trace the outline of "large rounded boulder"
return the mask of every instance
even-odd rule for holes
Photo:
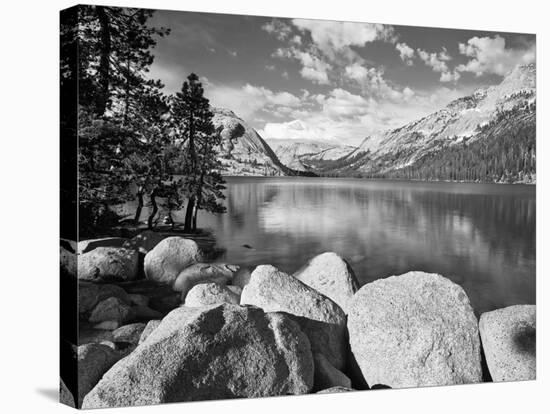
[[[79,280],[95,282],[109,282],[114,281],[119,282],[130,281],[136,279],[138,275],[138,255],[137,251],[120,247],[98,247],[86,253],[78,255],[78,276]]]
[[[129,321],[135,317],[135,312],[130,305],[123,300],[117,297],[110,297],[99,302],[91,312],[88,320],[92,323],[100,323],[109,321],[116,322],[117,327],[124,323]]]
[[[182,270],[202,260],[202,254],[199,247],[195,241],[178,236],[165,238],[161,241],[151,250],[145,255],[144,266],[145,274],[147,279],[160,283],[172,285]]]
[[[479,334],[477,321],[466,294],[461,287],[440,275],[421,272],[410,272],[403,275],[381,279],[363,286],[355,295],[349,306],[348,325],[352,353],[364,379],[371,386],[387,386],[394,388],[447,385],[480,382],[482,377]]]
[[[480,316],[479,327],[483,348],[489,370],[493,381],[511,381],[532,380],[536,379],[536,305],[516,305],[484,313]]]
[[[313,352],[323,354],[336,369],[343,369],[346,363],[348,347],[346,335],[346,316],[342,309],[330,299],[293,277],[268,264],[257,267],[251,275],[249,282],[245,286],[241,295],[241,304],[258,306],[268,312],[284,312],[290,314],[299,324],[310,340]]]
[[[173,285],[173,289],[176,291],[181,292],[182,298],[185,298],[188,292],[196,285],[204,283],[208,283],[227,284],[231,281],[235,273],[239,270],[239,266],[228,264],[222,264],[196,263],[186,268],[179,273]]]
[[[267,314],[258,308],[233,305],[220,305],[212,307],[194,308],[181,307],[171,312],[133,352],[110,369],[96,386],[85,398],[83,408],[94,408],[154,404],[172,402],[295,394],[305,394],[313,388],[313,362],[309,342],[296,323],[283,314]]]
[[[326,252],[315,257],[308,262],[306,266],[301,269],[294,274],[295,277],[307,285],[315,289],[335,302],[345,311],[347,311],[347,305],[355,293],[359,288],[359,284],[353,271],[348,263],[337,254],[333,252]]]

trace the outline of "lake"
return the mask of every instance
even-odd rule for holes
[[[348,260],[361,284],[414,270],[439,273],[461,285],[469,296],[476,313],[515,304],[535,303],[535,235],[536,207],[535,186],[491,184],[285,177],[278,178],[230,177],[227,181],[227,214],[219,215],[201,214],[198,226],[209,228],[214,232],[218,245],[227,249],[220,261],[249,266],[269,263],[288,273],[296,271],[312,257],[325,251],[334,251]]]

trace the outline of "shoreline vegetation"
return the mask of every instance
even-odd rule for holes
[[[285,178],[307,178],[330,179],[351,179],[358,180],[400,182],[444,183],[453,183],[476,184],[499,184],[522,185],[536,185],[536,178],[531,181],[526,182],[514,181],[516,182],[496,181],[484,181],[454,180],[423,179],[407,178],[383,178],[373,177],[341,176],[309,176],[305,175],[301,176],[275,176],[253,175],[223,175],[224,178],[272,178],[276,179]]]
[[[73,346],[78,365],[79,385],[64,384],[67,401],[83,408],[91,408],[151,404],[170,402],[408,387],[535,379],[535,305],[517,305],[484,313],[477,317],[464,290],[444,276],[421,272],[411,272],[374,281],[360,287],[351,265],[335,253],[327,252],[314,257],[293,274],[285,274],[269,264],[250,269],[215,261],[215,246],[168,233],[146,230],[128,238],[114,237],[76,242],[64,239],[61,246],[62,283],[76,279],[78,284],[79,342]]]

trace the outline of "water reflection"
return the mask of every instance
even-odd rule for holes
[[[223,260],[242,265],[272,264],[288,272],[294,272],[310,257],[325,251],[336,251],[350,261],[361,283],[412,270],[422,270],[444,274],[463,286],[469,295],[473,305],[478,312],[518,303],[535,303],[535,187],[522,186],[346,180],[342,179],[256,178],[230,178],[228,182],[227,200],[228,214],[219,216],[203,215],[200,223],[215,230],[219,244],[228,250]]]

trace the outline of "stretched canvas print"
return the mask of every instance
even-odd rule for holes
[[[81,5],[61,11],[61,241],[61,401],[80,409],[191,401],[527,380],[536,378],[535,254],[536,110],[535,35],[378,24]]]

